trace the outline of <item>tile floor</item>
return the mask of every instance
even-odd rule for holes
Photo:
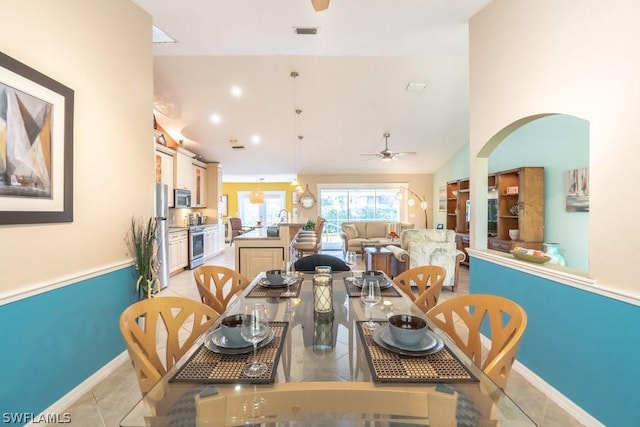
[[[127,361],[118,367],[116,371],[83,396],[66,411],[71,414],[72,425],[114,427],[119,426],[120,421],[141,397],[131,364]],[[516,372],[512,371],[505,391],[539,426],[550,427],[560,426],[569,427],[582,425]],[[191,271],[187,270],[171,277],[169,287],[161,292],[162,295],[177,295],[197,299],[199,298]],[[458,291],[453,293],[446,289],[442,291],[441,298],[445,299],[468,291],[468,269],[461,266]],[[224,253],[207,262],[228,266],[234,269],[234,249],[227,246]],[[363,269],[362,262],[359,258],[355,269]],[[341,252],[326,252],[340,256]]]

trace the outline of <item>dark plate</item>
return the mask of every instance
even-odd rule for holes
[[[217,345],[214,341],[214,334],[221,334],[221,330],[217,329],[210,332],[205,336],[204,346],[209,350],[216,353],[225,354],[244,354],[248,353],[253,352],[253,345],[248,346],[250,347],[234,348],[225,348]],[[271,328],[266,338],[257,344],[257,348],[263,347],[269,344],[273,339],[275,334]]]
[[[282,278],[278,279],[276,279],[277,283],[274,283],[265,278],[259,280],[259,285],[265,288],[279,288],[286,287],[288,286],[286,281]],[[292,279],[292,280],[289,285],[292,285],[296,283],[296,279]]]

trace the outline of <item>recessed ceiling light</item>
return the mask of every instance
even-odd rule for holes
[[[240,97],[242,94],[242,88],[238,86],[232,86],[231,89],[231,94],[236,97]]]
[[[152,39],[153,43],[176,43],[176,40],[166,34],[166,33],[155,26],[153,26],[152,29]]]
[[[255,144],[259,144],[261,141],[261,139],[259,135],[255,134],[251,137],[251,141]]]
[[[426,83],[409,83],[406,87],[406,91],[409,92],[420,92],[424,91],[426,87]]]
[[[217,113],[213,113],[210,118],[211,122],[217,125],[218,124],[220,124],[221,120],[221,116]]]

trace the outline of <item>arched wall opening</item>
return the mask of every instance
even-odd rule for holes
[[[545,168],[544,203],[544,242],[558,242],[569,269],[587,273],[589,269],[589,212],[576,212],[567,208],[566,200],[567,192],[566,183],[567,173],[573,170],[589,167],[589,122],[576,116],[558,113],[544,113],[521,118],[507,125],[488,140],[472,161],[473,165],[472,188],[471,194],[472,204],[472,247],[479,249],[486,249],[487,231],[487,207],[488,199],[497,196],[488,189],[486,176],[493,172],[527,166],[541,166]]]

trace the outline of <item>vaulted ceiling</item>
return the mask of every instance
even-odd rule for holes
[[[177,41],[154,45],[155,114],[158,121],[175,140],[183,139],[186,148],[206,160],[222,162],[225,181],[289,180],[296,174],[359,173],[433,173],[468,141],[468,19],[490,0],[332,0],[327,10],[315,12],[309,0],[237,0],[231,1],[195,0],[184,3],[167,0],[133,0],[153,17],[153,24]],[[389,132],[389,150],[418,154],[401,156],[391,162],[361,153],[376,154],[385,148],[384,132]],[[297,34],[294,28],[316,28],[316,35]]]

